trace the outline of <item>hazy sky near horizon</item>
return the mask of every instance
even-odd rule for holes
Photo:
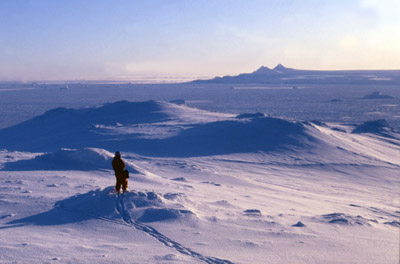
[[[400,69],[400,1],[394,0],[129,0],[0,0],[0,80],[56,80],[79,79],[124,79],[144,77],[190,76],[195,77],[234,74],[253,71],[263,65],[271,68],[280,62],[288,67],[307,69]]]

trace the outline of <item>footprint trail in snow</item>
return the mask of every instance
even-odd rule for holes
[[[213,257],[203,256],[203,255],[192,250],[186,247],[162,234],[152,227],[136,221],[132,219],[127,211],[126,211],[124,203],[124,195],[122,194],[117,196],[116,201],[116,208],[119,213],[125,222],[133,227],[138,230],[142,231],[155,238],[163,244],[168,247],[173,248],[179,252],[185,255],[192,256],[190,257],[196,258],[206,263],[213,264],[234,264],[230,261]]]

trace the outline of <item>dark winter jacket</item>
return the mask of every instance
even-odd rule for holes
[[[114,157],[113,162],[112,160],[112,165],[115,172],[116,177],[117,176],[122,174],[126,167],[125,163],[123,161],[120,157]]]

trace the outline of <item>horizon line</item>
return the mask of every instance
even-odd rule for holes
[[[50,84],[73,83],[85,82],[90,83],[121,83],[144,84],[179,83],[183,83],[198,80],[223,76],[235,76],[236,74],[229,75],[218,75],[208,76],[203,75],[201,76],[189,75],[161,76],[139,76],[125,77],[127,76],[119,77],[93,78],[81,79],[77,78],[63,79],[50,79],[52,78],[44,79],[15,79],[5,80],[0,79],[0,83],[39,83]],[[236,75],[241,74],[251,73],[261,68],[266,68],[272,70],[279,66],[282,66],[287,69],[302,71],[309,71],[332,72],[370,72],[377,71],[375,72],[394,71],[400,71],[400,69],[378,69],[374,68],[370,69],[343,69],[339,70],[315,69],[306,69],[287,67],[279,62],[276,66],[270,67],[262,65],[253,71],[247,72],[238,73]]]

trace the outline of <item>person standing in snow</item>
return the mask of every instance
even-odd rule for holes
[[[116,178],[116,186],[115,188],[117,192],[120,192],[121,187],[121,185],[124,192],[127,191],[128,184],[128,180],[125,175],[124,171],[126,167],[125,163],[124,162],[121,158],[121,155],[119,151],[117,151],[116,153],[115,151],[115,156],[112,162],[112,166],[114,170]]]

